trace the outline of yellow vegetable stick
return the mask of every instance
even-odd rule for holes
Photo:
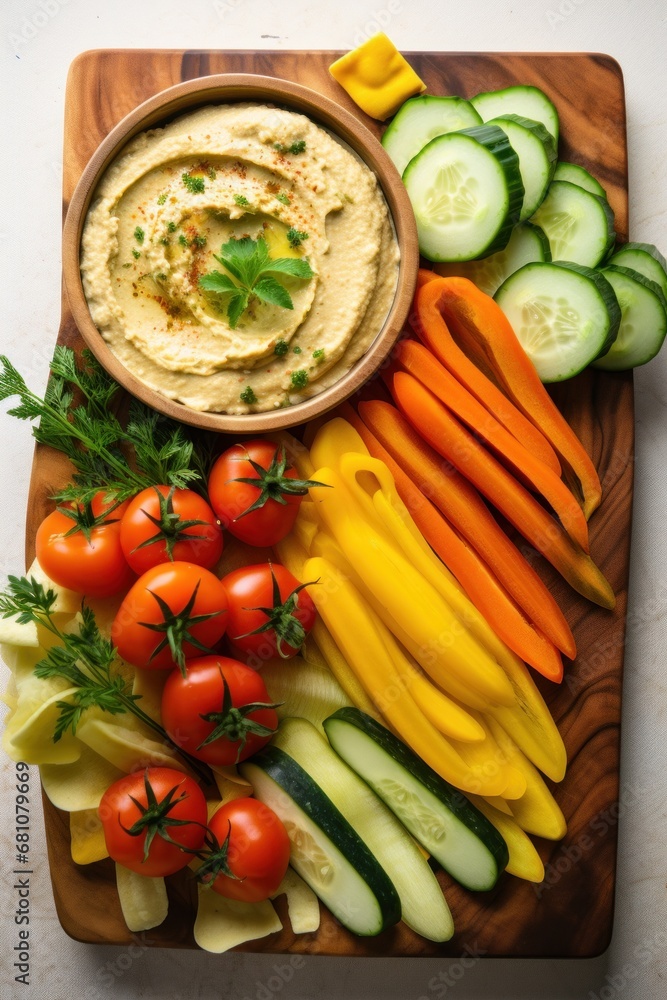
[[[315,479],[333,488],[318,487],[311,489],[311,495],[319,501],[323,519],[343,551],[383,610],[380,615],[388,626],[394,619],[411,637],[414,643],[430,655],[418,660],[435,682],[445,688],[448,675],[453,675],[474,688],[481,697],[492,703],[511,705],[514,700],[514,693],[502,669],[462,626],[444,599],[409,562],[396,546],[391,544],[374,526],[361,516],[341,475],[329,468],[316,470]]]
[[[74,862],[81,865],[90,864],[108,857],[103,827],[96,808],[70,812],[70,835],[71,855]]]
[[[512,812],[506,800],[499,796],[485,796],[484,798],[486,802],[508,817],[512,818]]]
[[[491,805],[483,798],[473,794],[471,801],[487,818],[496,828],[506,842],[509,852],[509,860],[505,870],[510,874],[531,882],[538,883],[543,881],[545,872],[543,863],[534,845],[528,836],[518,825],[515,820]]]
[[[487,776],[468,766],[450,744],[425,717],[406,690],[387,655],[379,635],[369,624],[364,602],[352,584],[324,559],[316,557],[306,561],[304,572],[320,581],[320,586],[313,589],[313,598],[322,617],[338,647],[379,709],[397,733],[424,760],[446,780],[465,791],[477,791],[483,794],[499,794],[503,783],[497,775]]]
[[[525,832],[553,840],[560,840],[567,831],[567,826],[563,813],[535,767],[526,759],[514,742],[493,717],[489,722],[492,733],[500,748],[512,765],[523,774],[526,782],[526,791],[520,798],[509,803],[514,819]]]
[[[471,766],[476,766],[483,769],[486,774],[499,774],[505,786],[502,795],[503,799],[519,799],[526,791],[526,780],[522,772],[512,765],[507,756],[499,745],[482,715],[472,712],[473,716],[478,723],[484,734],[483,742],[473,744],[455,742],[454,746],[466,762]]]

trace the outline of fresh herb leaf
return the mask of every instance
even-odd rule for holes
[[[325,353],[324,349],[318,349],[313,352],[312,356],[314,360],[316,360],[319,364],[325,360]]]
[[[166,226],[167,230],[169,233],[173,233],[176,231],[177,227],[176,223],[172,221],[168,221]]]
[[[215,180],[217,176],[217,172],[216,171],[213,167],[209,167],[207,171],[207,175],[211,180]]]
[[[207,242],[207,237],[200,235],[195,235],[191,241],[191,245],[199,249],[203,248]]]
[[[187,172],[182,174],[182,182],[191,194],[202,193],[205,191],[205,182],[203,177],[199,176],[193,176],[191,173]]]
[[[290,198],[286,194],[282,192],[276,195],[276,199],[283,204],[287,206],[291,204]]]
[[[249,384],[240,394],[241,401],[249,405],[257,403],[258,401],[257,397],[254,391]]]
[[[137,226],[134,231],[134,238],[139,244],[143,244],[145,237],[145,233],[143,229],[139,226]]]
[[[288,309],[293,309],[293,303],[290,295],[286,288],[277,281],[274,277],[266,276],[257,281],[253,289],[253,293],[264,302]]]
[[[301,245],[303,241],[309,238],[309,234],[304,231],[300,231],[294,227],[290,227],[287,233],[287,239],[291,247],[295,249]]]
[[[302,369],[291,372],[291,383],[293,388],[301,390],[307,386],[309,381],[309,375],[305,369]]]
[[[279,339],[276,343],[274,349],[274,354],[277,356],[283,356],[289,351],[289,346],[285,340]]]
[[[246,207],[250,204],[248,200],[245,196],[238,194],[234,194],[233,199],[237,206],[242,207]]]
[[[302,352],[302,348],[299,346],[295,346],[293,349],[293,353],[296,354],[301,354]]]
[[[179,233],[178,241],[180,245],[187,248],[189,244],[187,239],[185,235],[181,233],[180,235]]]
[[[167,193],[163,193],[158,196],[157,200],[157,204],[161,206],[165,204],[167,199]]]
[[[288,257],[272,260],[263,270],[268,273],[278,273],[287,275],[304,280],[310,280],[315,274],[310,265],[308,260],[304,258],[293,258]]]
[[[141,252],[135,249],[132,249],[132,256],[133,256],[135,260],[140,258],[141,256]]]
[[[290,153],[296,155],[303,153],[306,149],[306,140],[296,140],[290,144],[274,143],[274,148],[281,153]]]

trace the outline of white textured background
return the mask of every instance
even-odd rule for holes
[[[667,7],[664,0],[464,0],[338,0],[282,0],[2,0],[2,174],[0,182],[0,240],[2,295],[1,347],[41,392],[58,325],[60,292],[60,173],[64,88],[68,65],[78,52],[95,47],[350,48],[382,23],[399,48],[482,51],[600,51],[614,55],[624,69],[628,112],[631,240],[654,242],[667,254]],[[624,696],[622,787],[649,790],[621,815],[615,937],[607,955],[592,961],[480,961],[451,987],[444,978],[449,968],[456,979],[462,966],[435,959],[309,959],[287,980],[279,957],[243,955],[211,956],[197,952],[161,951],[131,955],[123,949],[87,946],[71,941],[61,930],[53,907],[37,794],[33,799],[32,862],[31,985],[13,983],[14,907],[13,877],[13,766],[3,758],[2,795],[6,807],[0,811],[0,998],[39,1000],[142,998],[146,1000],[277,1000],[317,997],[325,1000],[473,998],[477,1000],[663,1000],[667,995],[667,687],[665,676],[667,589],[667,534],[664,497],[667,486],[667,351],[636,376],[637,442],[630,617]],[[0,575],[22,569],[24,516],[32,448],[29,428],[5,416],[0,414]]]

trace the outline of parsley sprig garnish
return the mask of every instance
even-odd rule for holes
[[[79,362],[71,348],[57,346],[51,364],[51,375],[43,399],[31,391],[20,373],[5,356],[0,356],[0,401],[17,395],[20,401],[8,413],[21,419],[38,422],[33,429],[35,440],[65,453],[75,468],[72,484],[57,494],[56,501],[72,501],[84,503],[103,487],[112,499],[122,500],[157,482],[180,488],[201,486],[204,482],[192,439],[184,426],[161,415],[136,400],[132,401],[126,426],[122,426],[114,411],[119,386],[101,367],[89,352],[84,351]]]
[[[228,296],[227,313],[231,329],[235,329],[241,316],[247,308],[252,297],[267,303],[288,309],[294,308],[292,299],[286,287],[275,276],[280,275],[309,281],[315,274],[306,258],[271,258],[266,241],[262,236],[256,239],[247,236],[240,239],[231,239],[222,245],[220,256],[214,255],[215,259],[225,268],[228,274],[216,270],[200,277],[199,286],[207,292]]]

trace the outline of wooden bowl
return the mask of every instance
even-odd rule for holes
[[[419,260],[416,227],[412,208],[399,174],[379,142],[355,117],[332,101],[307,88],[288,81],[251,74],[221,74],[183,82],[163,91],[141,104],[113,128],[90,159],[74,192],[65,221],[63,237],[63,275],[72,315],[84,340],[97,359],[113,378],[136,397],[157,410],[177,420],[199,427],[226,432],[254,434],[296,425],[319,416],[345,400],[373,375],[390,353],[403,327],[414,293]],[[90,203],[102,174],[133,137],[144,130],[165,124],[176,116],[205,104],[256,101],[284,106],[302,113],[329,129],[348,144],[377,176],[393,220],[401,255],[396,294],[383,326],[368,350],[337,382],[305,401],[283,409],[240,415],[198,411],[171,399],[150,388],[128,370],[112,352],[93,322],[83,289],[80,270],[80,247],[82,231]]]

